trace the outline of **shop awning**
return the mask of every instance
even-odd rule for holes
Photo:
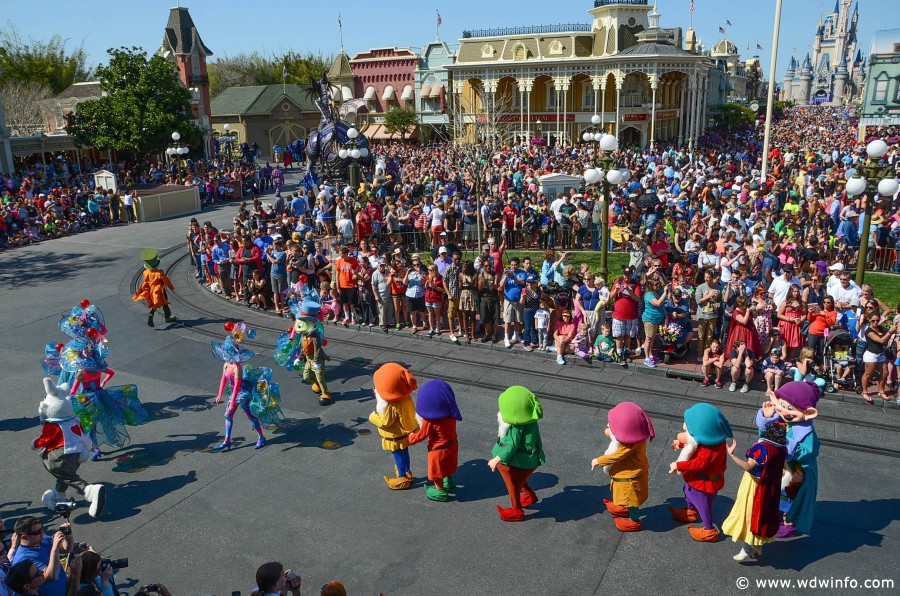
[[[383,125],[376,124],[368,127],[363,133],[369,140],[387,140],[391,139],[400,140],[400,135],[396,134],[392,136],[387,133]],[[418,131],[418,127],[412,129],[412,132],[406,136],[407,139],[416,138]]]
[[[429,97],[434,98],[440,97],[442,92],[444,89],[444,85],[440,84],[434,86],[431,90]]]
[[[353,98],[353,92],[349,85],[342,85],[341,90],[342,100],[347,101]]]
[[[432,87],[428,84],[427,84],[422,87],[420,94],[420,97],[429,97]]]
[[[395,98],[395,91],[393,86],[389,85],[385,87],[382,97],[382,101],[387,101],[391,100]]]
[[[401,96],[401,98],[404,102],[412,100],[414,94],[414,90],[412,85],[408,84],[404,86]]]
[[[367,101],[374,100],[376,97],[376,90],[373,86],[369,86],[366,90],[364,95],[364,99]]]

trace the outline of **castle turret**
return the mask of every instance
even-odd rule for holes
[[[797,65],[796,58],[792,56],[784,77],[782,89],[782,100],[786,101],[791,99],[793,82]]]
[[[812,70],[811,59],[809,53],[807,53],[799,72],[799,88],[796,100],[799,104],[804,105],[809,103],[813,76]]]
[[[849,73],[846,59],[846,55],[842,55],[841,60],[835,72],[834,79],[834,89],[831,103],[835,105],[840,105],[842,99],[847,88],[847,84],[849,80]]]

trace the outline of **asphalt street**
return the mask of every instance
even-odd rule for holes
[[[240,317],[259,329],[254,364],[271,366],[275,330],[289,323],[206,294],[193,280],[180,248],[164,256],[177,290],[173,310],[182,323],[147,328],[144,308],[130,300],[143,246],[174,247],[183,241],[188,218],[97,231],[0,254],[0,353],[7,371],[0,428],[0,515],[7,526],[24,513],[43,515],[39,496],[53,484],[29,444],[40,432],[36,408],[43,395],[39,362],[45,342],[64,339],[57,327],[60,314],[85,297],[102,308],[109,328],[109,365],[118,373],[112,384],[135,383],[152,419],[131,431],[131,444],[81,468],[82,476],[110,487],[106,513],[96,522],[82,508],[74,514],[75,535],[111,556],[131,559],[117,577],[125,593],[146,582],[164,583],[173,594],[249,593],[258,564],[277,559],[301,575],[305,595],[331,580],[343,581],[351,594],[691,594],[795,593],[799,588],[757,588],[757,580],[899,580],[895,554],[900,527],[896,455],[841,447],[838,443],[896,446],[900,409],[823,400],[822,437],[832,440],[821,452],[819,501],[814,535],[770,545],[758,565],[743,567],[730,559],[738,548],[730,542],[698,544],[670,517],[666,505],[680,503],[682,481],[666,472],[675,455],[667,446],[681,426],[677,414],[704,395],[696,384],[628,371],[559,366],[534,357],[329,327],[329,382],[337,403],[323,409],[294,373],[276,369],[288,421],[272,434],[269,447],[254,451],[252,429],[239,411],[236,417],[237,448],[225,454],[210,453],[223,436],[223,406],[213,404],[222,366],[211,356],[209,340],[224,336],[223,321]],[[392,472],[392,462],[366,418],[374,407],[371,378],[373,368],[390,359],[407,364],[421,378],[451,378],[462,411],[458,500],[444,504],[427,501],[424,489],[425,447],[411,448],[416,487],[409,491],[390,492],[381,477]],[[500,522],[494,505],[507,503],[503,482],[486,464],[495,435],[498,388],[515,382],[552,396],[579,397],[578,404],[548,397],[541,427],[548,462],[532,477],[541,500],[523,524]],[[642,533],[619,534],[601,503],[610,491],[602,473],[590,471],[590,461],[607,447],[602,434],[609,406],[630,399],[661,415],[654,419],[658,439],[650,445],[651,487]],[[711,399],[735,403],[721,406],[736,427],[748,427],[761,394],[709,393]],[[731,466],[714,508],[720,523],[733,503],[742,471]],[[229,223],[235,206],[225,206],[197,216],[221,226]],[[750,434],[736,432],[740,448],[750,446]],[[896,587],[862,592],[899,593]]]

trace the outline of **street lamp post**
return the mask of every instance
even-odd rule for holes
[[[348,141],[338,152],[339,158],[347,162],[349,183],[352,188],[358,188],[360,179],[359,160],[368,156],[369,152],[368,148],[358,146],[358,141],[359,133],[356,128],[352,127],[347,130]]]
[[[171,137],[174,143],[165,152],[170,159],[174,159],[176,164],[176,176],[179,181],[180,179],[180,156],[185,155],[191,151],[187,147],[180,145],[180,133],[176,132],[171,133]]]
[[[608,273],[609,224],[609,199],[612,188],[630,179],[630,171],[625,168],[619,168],[617,160],[612,154],[618,149],[618,139],[613,135],[597,130],[597,132],[584,131],[582,138],[585,142],[597,142],[600,150],[600,156],[595,159],[595,165],[601,166],[586,170],[583,176],[587,184],[600,186],[601,192],[599,199],[602,203],[601,220],[601,255],[599,272],[605,280]],[[601,124],[601,117],[595,114],[591,119],[594,129]]]
[[[542,139],[543,138],[542,133],[542,122],[539,118],[536,122],[537,130],[537,137]]]
[[[893,197],[900,187],[892,165],[882,163],[882,157],[887,153],[888,147],[882,139],[875,139],[866,146],[867,160],[857,168],[866,176],[860,176],[858,171],[846,184],[846,189],[849,194],[856,196],[866,193],[866,205],[864,211],[857,266],[856,283],[861,286],[864,281],[867,262],[870,230],[874,199],[876,193],[884,197]]]

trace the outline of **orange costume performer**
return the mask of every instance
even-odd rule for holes
[[[148,326],[154,327],[154,316],[156,311],[162,307],[166,323],[176,322],[177,318],[172,315],[169,306],[166,289],[174,289],[173,284],[162,270],[158,268],[159,263],[158,250],[154,248],[147,248],[141,252],[140,257],[144,262],[145,269],[142,283],[133,297],[134,301],[138,302],[142,300],[146,301],[149,309]]]
[[[608,418],[609,423],[604,432],[611,442],[605,454],[592,460],[592,469],[600,465],[611,477],[612,501],[604,499],[604,504],[613,516],[617,529],[624,532],[639,531],[642,527],[638,508],[648,499],[649,487],[649,462],[646,455],[647,441],[655,438],[655,432],[652,424],[645,412],[637,404],[630,402],[622,402],[609,411]]]
[[[407,369],[398,364],[390,362],[381,366],[373,375],[376,404],[376,410],[370,414],[369,421],[377,428],[382,440],[382,448],[392,453],[395,463],[395,478],[383,477],[391,490],[404,490],[412,487],[413,477],[410,467],[410,460],[408,448],[410,444],[410,436],[420,428],[416,420],[416,410],[411,395],[417,387],[417,380]]]
[[[458,466],[458,444],[456,424],[463,419],[457,405],[454,392],[447,382],[433,378],[419,388],[416,403],[416,416],[420,429],[409,436],[409,445],[428,440],[428,478],[433,484],[425,484],[427,499],[444,502],[450,499],[449,491],[456,487],[452,477]]]

